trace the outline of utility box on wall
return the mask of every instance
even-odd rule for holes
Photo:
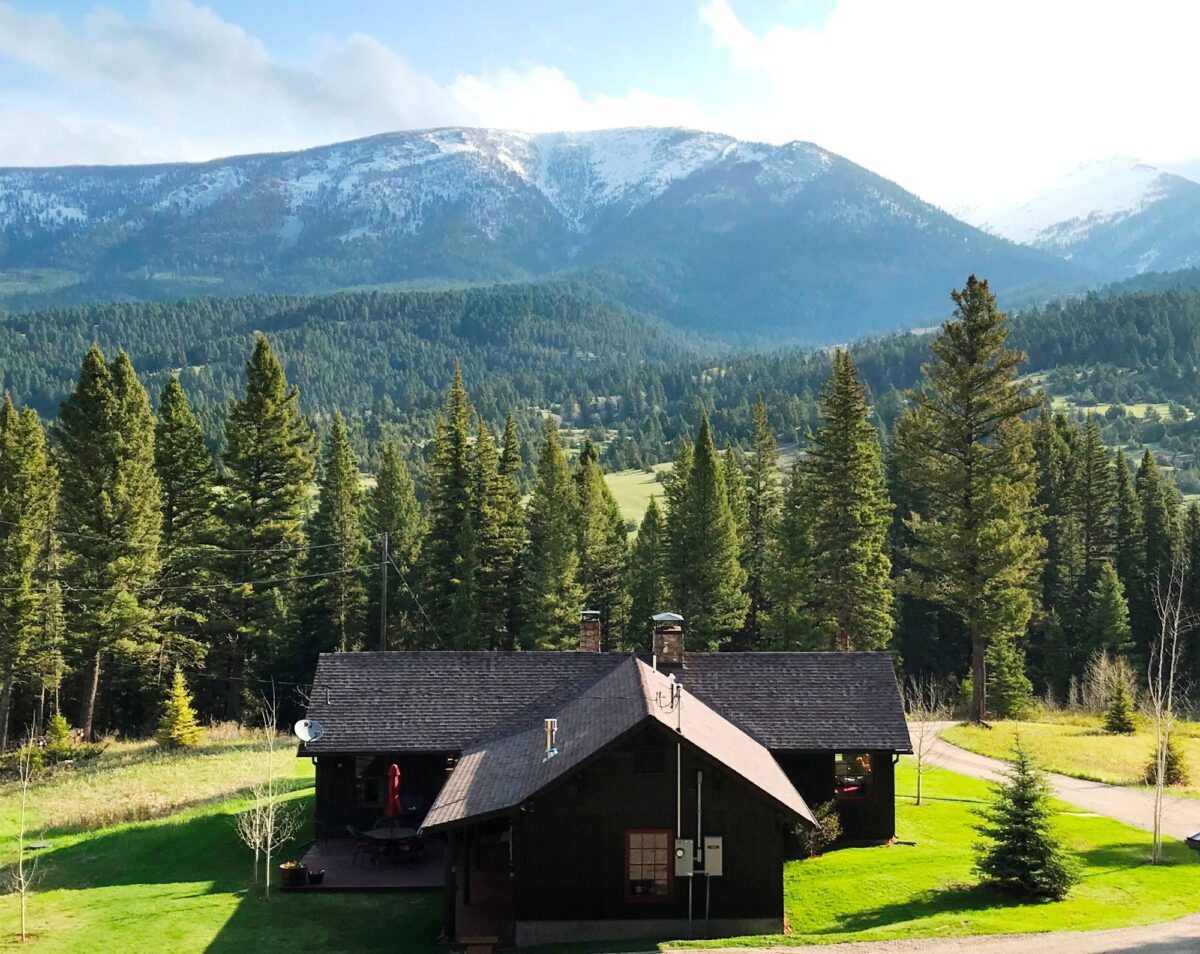
[[[694,844],[692,839],[675,839],[675,846],[674,873],[676,877],[689,877],[693,875],[693,866]]]
[[[704,836],[703,841],[704,874],[710,877],[722,876],[723,863],[723,836]]]

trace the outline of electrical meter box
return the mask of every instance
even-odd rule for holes
[[[694,844],[692,839],[676,839],[674,851],[674,873],[676,877],[690,877],[693,873],[693,866]]]
[[[723,836],[704,836],[703,841],[704,874],[710,877],[721,876],[723,872]]]

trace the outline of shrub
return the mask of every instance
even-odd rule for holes
[[[1165,785],[1172,786],[1188,784],[1189,775],[1185,761],[1174,734],[1168,735],[1165,769]],[[1156,784],[1157,766],[1157,748],[1152,752],[1146,766],[1145,775],[1145,782],[1152,785]]]
[[[978,812],[983,820],[976,830],[986,839],[977,846],[976,870],[985,880],[1005,891],[1027,899],[1062,899],[1079,877],[1066,857],[1052,829],[1048,787],[1044,777],[1032,762],[1018,740],[1006,779],[996,787],[994,803]]]
[[[1118,679],[1113,685],[1104,716],[1104,727],[1106,731],[1118,734],[1132,734],[1136,729],[1133,699],[1128,684],[1122,679]]]
[[[1019,719],[1029,712],[1034,700],[1032,684],[1025,673],[1025,657],[1012,638],[997,638],[988,649],[989,674],[988,679],[988,712],[1000,718]]]
[[[796,835],[802,857],[814,857],[822,854],[840,838],[842,833],[840,818],[834,801],[830,800],[816,807],[813,815],[817,825],[799,824],[796,829]]]
[[[195,712],[192,706],[192,698],[188,690],[181,670],[176,669],[172,685],[165,702],[156,737],[159,744],[165,748],[183,748],[197,746],[203,740],[203,731],[197,721]]]

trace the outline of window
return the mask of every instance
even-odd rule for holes
[[[840,753],[835,756],[834,766],[835,770],[834,787],[835,798],[840,801],[859,801],[874,798],[874,781],[871,753]]]
[[[672,832],[668,830],[632,830],[626,832],[626,867],[627,871],[626,888],[627,899],[634,901],[665,901],[670,899],[673,869],[672,848]]]
[[[356,799],[358,804],[367,805],[383,804],[385,797],[385,774],[384,762],[380,757],[358,756],[355,763],[356,785]]]

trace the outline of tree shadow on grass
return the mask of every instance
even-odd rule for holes
[[[951,885],[943,888],[919,893],[905,900],[842,916],[836,927],[822,934],[838,934],[867,931],[901,922],[914,921],[945,914],[968,914],[990,909],[1021,906],[1022,902],[991,887],[982,885]]]
[[[293,954],[298,949],[331,952],[403,952],[434,954],[441,926],[442,892],[415,892],[406,894],[286,893],[278,890],[277,867],[270,902],[262,901],[260,888],[251,884],[253,854],[237,839],[233,811],[209,811],[178,820],[160,820],[130,824],[92,834],[43,853],[39,860],[41,875],[38,891],[72,891],[124,887],[135,893],[141,905],[162,898],[163,930],[189,916],[188,899],[197,899],[194,917],[225,917],[224,923],[216,924],[205,949],[210,954]],[[297,779],[295,787],[309,791],[287,801],[301,812],[306,824],[296,840],[283,847],[271,865],[300,856],[311,837],[312,780]],[[236,899],[227,918],[221,905],[205,904],[203,898],[224,894]],[[113,906],[113,918],[128,917]]]

